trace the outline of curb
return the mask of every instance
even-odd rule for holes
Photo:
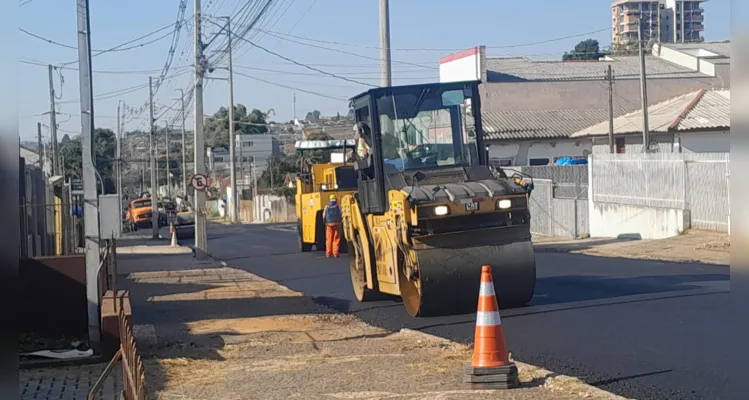
[[[558,374],[536,366],[520,362],[516,360],[512,359],[512,354],[510,353],[511,360],[516,364],[521,373],[526,372],[533,371],[535,375],[539,375],[544,376],[543,381],[539,386],[554,391],[577,394],[587,399],[604,400],[633,400],[628,398],[611,393],[588,384],[575,377]],[[408,336],[418,337],[424,340],[433,342],[447,346],[459,346],[469,348],[466,345],[430,334],[415,330],[404,328],[399,333]]]

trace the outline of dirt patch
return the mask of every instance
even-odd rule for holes
[[[605,241],[596,239],[575,241],[552,242],[548,239],[538,239],[536,248],[540,250],[565,252],[598,256],[685,262],[693,262],[730,265],[730,235],[724,233],[696,230],[690,230],[682,235],[670,238],[657,240],[643,240]]]

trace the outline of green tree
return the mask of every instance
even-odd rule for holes
[[[234,130],[236,134],[262,134],[267,133],[267,119],[269,113],[274,114],[273,109],[263,112],[257,109],[252,109],[249,113],[245,105],[237,104],[234,108],[233,118],[235,122]],[[205,147],[229,147],[229,131],[228,108],[221,107],[213,116],[206,118],[204,123]]]
[[[271,187],[271,175],[272,173],[273,187],[281,187],[287,174],[296,174],[301,172],[301,168],[302,156],[298,152],[292,155],[283,155],[269,160],[268,168],[266,168],[258,179],[258,185],[265,187]],[[330,155],[334,150],[312,150],[304,152],[304,162],[308,165],[319,163],[326,163],[330,161]],[[324,133],[316,133],[308,136],[307,140],[332,140],[332,137]]]
[[[317,110],[313,110],[313,111],[307,113],[305,119],[308,121],[314,122],[319,121],[321,114],[321,112]]]
[[[580,60],[596,60],[605,54],[601,52],[598,40],[592,39],[587,39],[578,43],[571,52],[565,52],[563,56],[563,61]]]
[[[96,169],[103,181],[104,194],[116,192],[114,181],[115,156],[116,146],[115,133],[109,129],[95,128],[94,133],[93,144],[95,152],[95,163]],[[60,151],[64,161],[63,166],[64,175],[68,177],[81,179],[82,175],[82,144],[80,136],[60,144]],[[97,188],[100,186],[97,181]]]

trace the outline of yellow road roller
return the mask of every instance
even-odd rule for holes
[[[527,304],[534,295],[536,280],[536,270],[530,230],[529,195],[532,183],[516,175],[498,174],[490,167],[482,133],[481,109],[478,82],[470,81],[373,88],[349,100],[356,120],[358,135],[353,167],[357,173],[357,192],[341,197],[344,236],[348,244],[349,264],[354,294],[361,302],[399,295],[408,313],[415,317],[462,314],[476,311],[482,264],[491,264],[498,299],[501,307],[515,307]]]
[[[299,248],[301,252],[309,252],[314,247],[318,251],[325,251],[325,224],[322,217],[323,210],[328,201],[330,194],[335,194],[339,199],[348,194],[353,193],[357,190],[357,174],[351,162],[347,163],[347,149],[352,150],[356,141],[350,140],[305,140],[296,142],[295,147],[301,155],[301,172],[296,178],[296,193],[295,197]],[[320,163],[314,156],[305,157],[314,152],[321,152],[326,153],[331,151],[330,162]],[[345,241],[341,246],[340,250],[345,253],[347,249]]]

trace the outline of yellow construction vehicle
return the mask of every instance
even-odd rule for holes
[[[325,224],[322,217],[322,212],[329,199],[330,194],[335,194],[339,199],[348,194],[355,193],[357,189],[357,174],[351,162],[347,163],[347,149],[353,149],[356,142],[352,140],[305,140],[295,142],[296,149],[302,154],[301,163],[301,172],[296,178],[296,204],[297,228],[299,236],[299,247],[301,252],[310,252],[314,246],[317,251],[325,251]],[[342,152],[332,152],[330,162],[324,163],[309,163],[305,157],[306,152],[342,149]],[[340,251],[345,253],[347,249],[346,244],[342,243]]]
[[[476,312],[481,267],[485,264],[491,265],[500,306],[511,307],[527,304],[535,292],[536,270],[530,231],[529,190],[533,185],[516,175],[497,174],[490,169],[483,136],[478,82],[451,82],[371,89],[351,99],[360,139],[364,141],[355,151],[354,168],[357,172],[358,192],[341,197],[344,235],[349,247],[350,271],[355,296],[360,301],[370,301],[388,295],[400,296],[407,311],[412,316],[452,315]]]

